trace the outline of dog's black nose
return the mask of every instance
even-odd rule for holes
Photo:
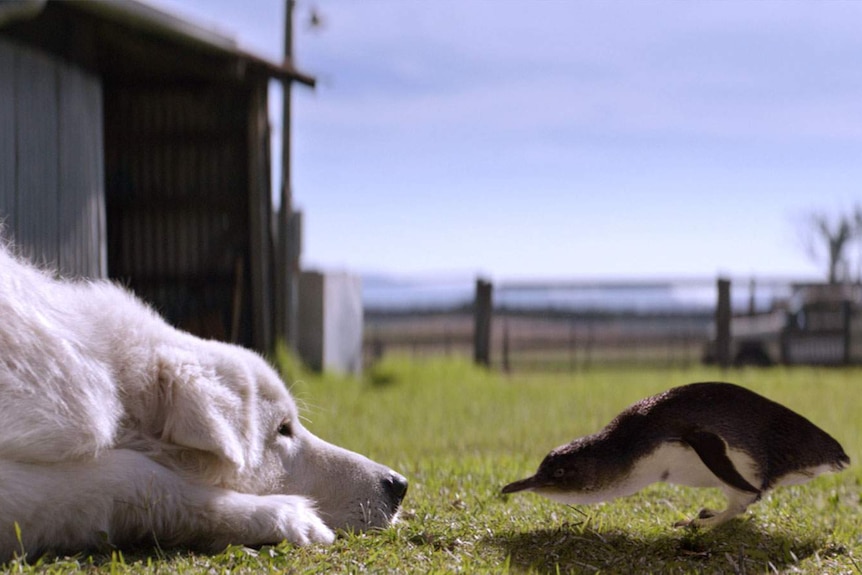
[[[389,497],[395,509],[401,503],[408,489],[408,481],[401,475],[393,471],[392,471],[382,480],[384,491],[388,497]]]

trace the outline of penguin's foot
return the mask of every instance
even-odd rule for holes
[[[699,511],[696,517],[691,519],[678,521],[674,523],[674,527],[690,527],[694,528],[704,526],[708,526],[706,520],[714,518],[716,516],[722,514],[714,510],[704,508]]]
[[[692,519],[675,523],[675,527],[685,527],[698,528],[703,527],[708,528],[715,527],[722,524],[739,515],[743,510],[729,509],[719,512],[706,509],[701,510],[697,517]]]
[[[760,497],[759,493],[754,495],[750,494],[742,494],[734,491],[728,493],[728,507],[723,511],[716,511],[704,508],[700,510],[697,516],[689,520],[678,521],[673,525],[676,527],[689,527],[693,528],[706,527],[716,527],[745,512],[748,506],[754,502]]]

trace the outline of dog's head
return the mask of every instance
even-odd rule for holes
[[[247,493],[303,495],[314,501],[321,517],[331,529],[360,530],[387,526],[394,520],[407,488],[407,480],[390,469],[364,457],[321,440],[303,427],[295,403],[275,371],[258,355],[239,347],[215,342],[197,340],[194,349],[173,347],[158,350],[158,417],[149,426],[157,428],[162,441],[176,448],[169,450],[170,464],[212,484]]]

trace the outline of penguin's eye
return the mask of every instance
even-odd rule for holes
[[[277,430],[278,434],[285,437],[289,438],[293,436],[293,429],[291,423],[288,421],[283,421],[279,426]]]
[[[558,468],[554,471],[553,476],[556,478],[562,478],[565,474],[565,469],[563,468]]]

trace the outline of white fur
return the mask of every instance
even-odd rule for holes
[[[299,544],[333,542],[335,530],[388,526],[400,503],[385,493],[384,482],[398,476],[384,466],[320,440],[302,427],[294,403],[281,380],[261,357],[240,347],[201,339],[174,329],[129,293],[109,283],[64,282],[17,260],[0,245],[0,562],[16,555],[46,551],[73,552],[103,545],[154,541],[162,545],[186,545],[216,550],[228,544],[266,544],[286,540]],[[277,432],[283,423],[290,424],[290,437]]]

